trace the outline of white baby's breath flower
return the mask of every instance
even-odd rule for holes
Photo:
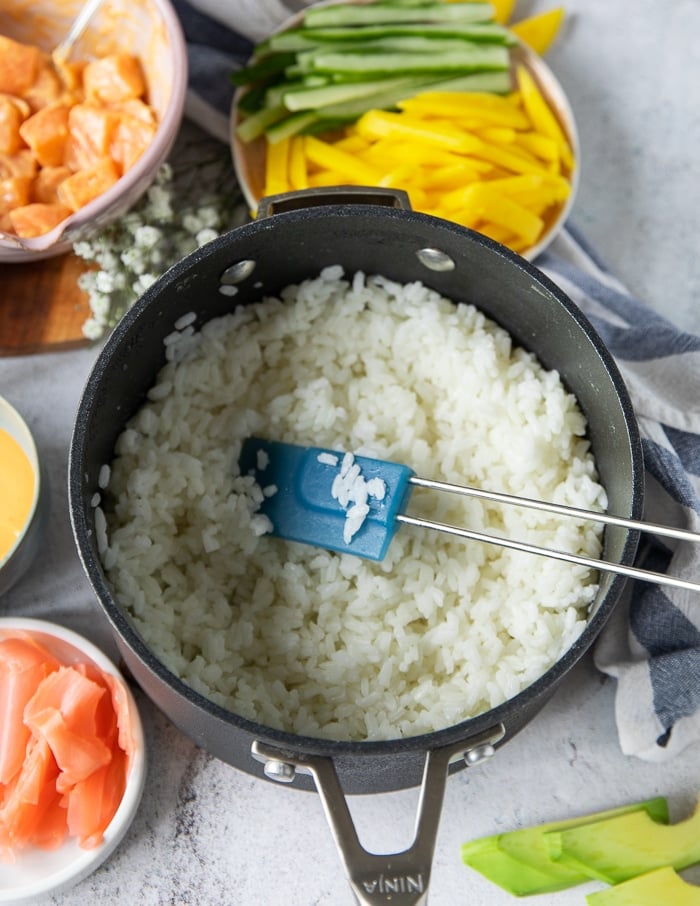
[[[143,225],[138,227],[134,235],[136,245],[146,249],[154,247],[161,239],[163,235],[161,230],[156,227],[149,225]]]
[[[198,246],[202,246],[218,237],[218,232],[211,228],[203,228],[195,236]]]
[[[183,229],[195,236],[204,226],[198,214],[192,213],[188,213],[183,217],[182,221]]]
[[[101,293],[109,293],[113,291],[115,287],[115,280],[113,274],[105,270],[101,270],[96,274],[95,286],[96,290]]]
[[[135,292],[139,295],[141,294],[158,280],[158,275],[151,273],[147,273],[140,275],[133,285],[134,292]]]
[[[163,164],[142,199],[128,212],[97,235],[74,244],[75,255],[96,265],[79,277],[79,285],[88,295],[91,313],[83,327],[84,336],[92,340],[98,340],[170,266],[191,253],[199,246],[216,238],[220,231],[244,223],[249,214],[237,186],[231,182],[230,159],[227,147],[215,142],[216,155],[211,153],[212,140],[206,139],[210,146],[195,145],[195,163],[186,153],[177,170],[171,163]],[[179,161],[177,144],[172,160]]]
[[[204,205],[198,212],[199,219],[204,229],[218,227],[220,220],[220,212],[212,205]]]
[[[172,218],[173,212],[170,196],[165,188],[161,185],[152,185],[147,194],[148,203],[147,214],[149,218],[158,221],[166,221]]]
[[[114,249],[102,249],[96,256],[95,259],[103,270],[113,272],[119,265],[119,257],[117,253]]]
[[[108,317],[111,303],[111,299],[108,294],[101,292],[96,292],[92,294],[91,301],[91,310],[94,317],[102,321]]]
[[[82,327],[83,335],[88,339],[93,341],[99,339],[104,333],[105,324],[99,320],[92,318],[88,318],[84,323]]]
[[[95,254],[95,250],[89,241],[83,240],[75,243],[73,247],[75,254],[85,260],[92,260]]]
[[[143,250],[138,247],[131,247],[126,249],[122,252],[120,257],[123,264],[129,269],[138,275],[144,272],[146,267],[146,262]]]

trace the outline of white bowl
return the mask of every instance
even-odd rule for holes
[[[8,433],[19,445],[29,461],[35,476],[34,494],[30,509],[22,531],[13,547],[0,557],[0,596],[8,591],[27,570],[39,551],[42,541],[48,506],[48,501],[37,449],[31,431],[17,410],[4,398],[0,397],[0,428]]]
[[[187,52],[180,22],[169,0],[113,0],[95,13],[87,29],[74,48],[72,58],[77,59],[105,55],[119,50],[137,55],[142,62],[148,86],[148,102],[158,112],[159,126],[153,141],[137,162],[108,190],[76,212],[48,233],[32,239],[21,239],[4,233],[0,238],[0,262],[25,262],[68,252],[75,241],[97,231],[122,214],[138,200],[154,179],[158,169],[168,155],[176,138],[182,119],[187,88]],[[65,36],[83,0],[32,0],[31,5],[24,0],[4,0],[0,13],[0,33],[19,41],[50,50]]]
[[[15,904],[67,890],[88,876],[112,854],[127,832],[140,804],[146,776],[146,755],[143,728],[137,707],[130,690],[126,687],[129,704],[133,718],[132,731],[135,747],[127,778],[126,789],[119,807],[105,831],[103,843],[94,849],[82,849],[75,840],[69,839],[58,849],[51,851],[36,849],[23,851],[14,863],[3,863],[0,872],[0,902]],[[0,617],[0,638],[17,630],[29,632],[66,665],[89,659],[102,671],[123,679],[119,671],[103,652],[79,634],[55,624],[41,620]]]

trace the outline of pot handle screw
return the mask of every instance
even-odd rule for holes
[[[489,759],[495,754],[496,750],[493,744],[487,743],[477,745],[464,752],[464,761],[468,767],[477,765]]]
[[[269,759],[264,764],[263,769],[265,776],[272,780],[282,783],[293,783],[296,773],[295,765],[274,759]]]

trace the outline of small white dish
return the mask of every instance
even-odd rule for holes
[[[105,831],[103,843],[94,849],[82,849],[75,840],[69,839],[58,849],[51,851],[33,849],[22,852],[14,863],[3,863],[0,870],[0,903],[24,903],[43,895],[55,894],[71,888],[92,873],[112,854],[127,832],[138,809],[144,788],[146,772],[146,755],[143,728],[136,704],[127,685],[126,690],[133,719],[132,732],[135,745],[124,794],[118,809]],[[29,632],[66,665],[89,659],[102,671],[124,680],[117,668],[101,650],[77,633],[53,623],[37,619],[4,617],[0,619],[0,638],[15,631]]]
[[[29,428],[20,414],[8,401],[0,396],[0,429],[8,433],[19,445],[31,465],[35,478],[33,501],[23,528],[15,544],[4,555],[0,554],[0,596],[9,590],[26,571],[36,556],[40,548],[47,511],[47,498],[36,444]]]

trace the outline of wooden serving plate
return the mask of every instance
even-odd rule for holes
[[[87,268],[87,264],[71,253],[25,264],[7,263],[0,264],[0,355],[22,355],[73,349],[88,345],[89,341],[83,336],[82,326],[90,314],[87,294],[78,288],[78,278]]]

